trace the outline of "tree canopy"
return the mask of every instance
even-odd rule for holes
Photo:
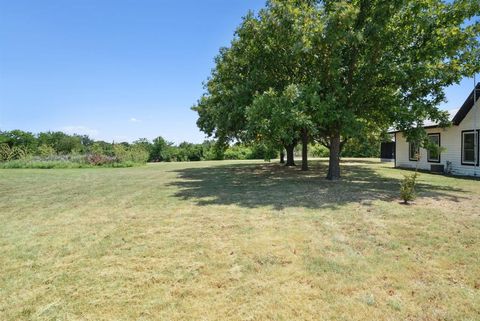
[[[480,14],[480,2],[476,0],[459,0],[451,2],[436,0],[355,0],[325,1],[270,0],[257,15],[249,12],[237,30],[230,47],[221,49],[211,76],[205,84],[206,92],[194,108],[199,114],[198,124],[201,130],[222,140],[252,140],[260,138],[271,143],[286,144],[278,139],[296,142],[301,132],[322,142],[330,149],[330,157],[328,178],[337,180],[340,176],[339,158],[343,144],[349,139],[383,131],[392,126],[405,131],[408,137],[417,139],[425,135],[422,126],[427,119],[446,125],[448,121],[447,114],[437,108],[445,98],[444,88],[478,72],[480,64],[480,52],[479,48],[480,22],[470,20]]]

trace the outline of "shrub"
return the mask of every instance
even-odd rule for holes
[[[314,145],[310,147],[311,149],[311,155],[315,157],[328,157],[329,155],[329,149],[326,147],[322,145],[318,144],[319,145]]]
[[[7,144],[1,144],[0,147],[0,161],[8,161],[12,159],[13,159],[12,151],[9,145]]]
[[[224,147],[220,144],[214,141],[206,141],[202,144],[203,152],[203,159],[206,160],[223,160],[224,158]]]
[[[381,139],[374,135],[362,135],[359,137],[355,137],[351,138],[347,141],[343,147],[341,154],[342,157],[380,157],[380,147]]]
[[[400,190],[400,195],[405,204],[408,204],[409,201],[413,201],[416,197],[415,191],[416,181],[418,175],[416,171],[414,174],[406,175],[405,174],[404,178],[401,183]]]
[[[39,146],[38,150],[38,154],[43,157],[48,157],[56,154],[56,153],[55,149],[51,146],[46,144],[42,144],[44,145]]]
[[[117,158],[115,157],[107,156],[99,154],[91,154],[86,156],[86,161],[87,159],[88,164],[95,166],[100,166],[108,164],[112,164],[116,162],[117,160]]]
[[[248,147],[247,147],[240,145],[236,145],[228,147],[224,154],[224,158],[228,160],[245,160],[250,158],[248,157],[252,154],[252,150]]]
[[[203,159],[203,149],[202,145],[198,144],[194,144],[186,142],[182,142],[177,146],[169,146],[168,151],[169,157],[166,161],[199,161]]]
[[[113,146],[113,150],[116,161],[123,163],[123,162],[142,163],[146,163],[149,157],[149,153],[147,149],[140,145],[135,145],[130,147],[126,147],[120,144],[116,144]]]
[[[135,145],[131,147],[130,146],[129,152],[130,156],[128,161],[130,161],[134,163],[143,164],[147,162],[149,158],[149,152],[147,148],[143,146],[139,145]]]
[[[255,144],[251,146],[251,151],[250,155],[247,155],[248,159],[262,159],[268,161],[277,157],[278,153],[277,149],[271,147],[264,144]]]
[[[0,145],[0,161],[8,161],[12,160],[25,159],[29,157],[30,155],[27,148],[22,146],[16,146],[10,147],[7,143],[6,145],[5,143]]]
[[[129,160],[129,153],[126,147],[120,144],[115,144],[113,147],[113,151],[114,155],[119,162],[125,161]]]
[[[104,149],[100,143],[96,142],[90,147],[90,152],[93,154],[101,155],[104,154]]]

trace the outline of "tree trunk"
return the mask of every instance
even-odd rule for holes
[[[308,133],[306,129],[303,129],[302,132],[302,165],[301,170],[304,171],[308,171]]]
[[[284,149],[281,149],[280,154],[280,163],[283,164],[285,163],[285,156]]]
[[[334,132],[330,138],[330,146],[329,167],[327,177],[327,179],[332,180],[336,180],[340,179],[340,148],[341,144],[340,139],[340,133],[338,132]]]
[[[290,144],[292,145],[286,146],[285,150],[286,149],[287,162],[286,162],[285,166],[296,166],[294,160],[294,152],[295,144]]]

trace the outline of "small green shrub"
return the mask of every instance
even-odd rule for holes
[[[330,153],[328,148],[322,145],[318,144],[315,145],[311,146],[310,147],[310,152],[313,157],[328,157]]]
[[[44,157],[49,157],[55,155],[56,153],[55,149],[52,146],[45,144],[42,145],[38,147],[38,152],[39,156]]]
[[[405,175],[404,178],[401,183],[400,190],[400,195],[405,204],[408,204],[409,201],[413,201],[416,197],[415,188],[416,184],[416,180],[418,176],[417,172],[413,173],[415,174]]]
[[[228,147],[228,148],[224,153],[224,159],[231,160],[244,160],[249,159],[249,157],[252,153],[252,152],[251,148],[240,145],[235,145]]]

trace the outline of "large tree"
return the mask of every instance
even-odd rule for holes
[[[315,105],[319,130],[328,140],[330,155],[328,178],[333,180],[340,177],[339,158],[343,139],[356,136],[358,132],[385,128],[393,125],[410,133],[412,128],[420,127],[426,119],[445,123],[448,115],[438,109],[438,104],[445,99],[444,88],[479,70],[478,21],[465,26],[467,20],[478,15],[480,4],[478,0],[463,0],[450,3],[438,0],[359,0],[354,1],[321,1],[318,8],[321,16],[306,48],[315,58],[313,62],[315,75],[311,80],[310,88],[315,88],[312,101]],[[417,134],[423,131],[415,130]]]
[[[289,86],[297,86],[302,94],[303,116],[307,117],[315,131],[308,134],[305,128],[299,128],[305,139],[313,135],[330,149],[328,178],[334,180],[340,178],[340,156],[342,147],[349,138],[381,131],[391,126],[405,131],[416,140],[424,134],[422,124],[426,119],[447,124],[447,113],[438,109],[439,104],[445,99],[444,88],[478,72],[480,64],[479,42],[480,26],[478,21],[468,21],[480,14],[480,2],[476,0],[459,0],[451,2],[439,0],[338,0],[326,1],[271,0],[257,17],[250,13],[239,28],[230,48],[221,50],[216,67],[206,86],[207,92],[195,108],[200,115],[198,123],[201,129],[221,137],[249,138],[258,137],[256,130],[267,127],[253,126],[250,122],[261,124],[282,110],[273,96],[280,97]],[[284,118],[283,124],[270,122],[273,126],[268,130],[295,132],[296,121]],[[255,99],[260,99],[262,111],[255,111],[256,117],[246,117],[248,108],[254,106]],[[271,139],[282,135],[272,133],[261,138]],[[288,115],[292,110],[283,110]],[[293,106],[284,104],[287,109]]]
[[[273,129],[284,130],[283,133],[275,133],[271,135],[261,135],[253,129],[263,127],[250,122],[255,121],[261,122],[266,119],[246,117],[247,108],[251,106],[256,98],[270,91],[281,94],[290,86],[303,82],[310,71],[304,62],[306,53],[303,52],[302,39],[297,37],[302,34],[301,28],[305,25],[304,21],[311,18],[311,14],[315,12],[314,1],[268,1],[266,8],[260,11],[258,15],[250,13],[245,17],[241,25],[237,30],[233,41],[229,48],[222,48],[219,55],[216,59],[216,66],[205,86],[207,92],[193,109],[197,111],[199,116],[197,123],[200,128],[209,135],[215,136],[218,140],[240,140],[246,142],[256,141],[260,136],[264,143],[271,145],[278,145],[278,148],[287,150],[287,165],[293,165],[293,151],[299,140],[300,131],[307,129],[298,128],[294,130],[285,124],[269,128],[270,133]],[[262,107],[273,109],[258,114],[258,116],[271,114],[278,107],[274,104],[267,104],[263,101]],[[280,135],[285,138],[279,140]]]
[[[306,147],[308,143],[308,134],[312,127],[312,123],[301,100],[301,92],[298,86],[291,85],[281,92],[276,92],[273,88],[260,95],[256,96],[251,106],[247,107],[247,119],[249,131],[256,134],[258,140],[262,140],[275,147],[282,146],[286,146],[287,156],[287,166],[291,166],[295,165],[293,160],[294,152],[294,148],[298,141],[301,140],[304,148],[302,155],[302,170],[308,170],[306,151]]]

